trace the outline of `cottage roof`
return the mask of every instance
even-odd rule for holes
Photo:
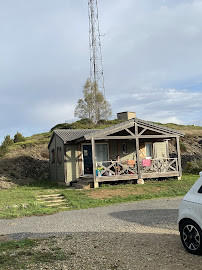
[[[109,135],[124,129],[134,126],[135,121],[139,126],[150,128],[158,132],[163,132],[169,135],[178,136],[184,136],[184,133],[178,131],[161,125],[155,124],[149,121],[142,120],[137,118],[134,118],[118,124],[109,127],[104,129],[82,129],[78,130],[74,129],[66,129],[54,130],[54,131],[48,146],[49,147],[51,142],[54,135],[55,134],[59,137],[61,138],[64,143],[64,144],[77,140],[81,141],[82,140],[88,140],[92,138],[93,137],[98,137],[98,138],[103,135]]]
[[[78,139],[84,137],[85,135],[96,131],[95,129],[62,129],[58,130],[54,130],[54,131],[48,146],[49,147],[54,135],[56,134],[59,138],[61,138],[64,143],[64,144]]]

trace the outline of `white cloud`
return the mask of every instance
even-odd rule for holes
[[[188,90],[167,89],[147,88],[142,89],[133,90],[133,94],[130,95],[126,93],[118,96],[111,101],[117,112],[120,111],[134,111],[137,113],[137,117],[147,120],[150,120],[158,122],[169,122],[185,124],[201,124],[202,117],[202,113],[201,109],[202,105],[202,92],[195,92]],[[121,108],[118,106],[121,102],[122,104]]]
[[[163,122],[193,123],[202,125],[202,108],[201,104],[202,86],[202,73],[201,69],[202,57],[202,0],[141,0],[111,0],[109,1],[99,1],[99,17],[101,34],[106,34],[102,39],[102,47],[106,92],[106,96],[112,106],[113,113],[126,110],[133,110],[137,112],[138,117],[148,120]],[[88,8],[87,1],[79,0],[62,0],[58,2],[54,0],[18,0],[0,1],[0,24],[4,26],[0,30],[1,39],[0,48],[0,72],[1,76],[0,87],[0,108],[1,134],[6,133],[14,127],[31,133],[35,129],[37,133],[40,129],[48,130],[56,124],[73,118],[74,110],[78,98],[82,97],[82,87],[89,74],[88,17]]]

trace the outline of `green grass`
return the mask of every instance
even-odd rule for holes
[[[36,196],[59,193],[64,195],[67,201],[67,204],[70,210],[77,209],[81,209],[97,207],[126,202],[136,201],[155,198],[166,197],[184,196],[186,193],[198,178],[198,175],[184,175],[181,181],[173,179],[162,181],[146,181],[145,185],[124,184],[114,185],[103,185],[100,189],[82,190],[71,190],[67,188],[58,186],[52,183],[43,182],[37,183],[27,186],[19,186],[6,190],[0,190],[0,218],[12,218],[26,216],[37,215],[52,214],[59,211],[62,211],[62,208],[58,206],[54,207],[48,207],[42,204],[36,203]],[[99,196],[101,192],[102,197]]]
[[[0,269],[31,269],[31,265],[41,264],[45,263],[46,266],[55,262],[56,261],[64,261],[69,259],[72,254],[66,254],[62,251],[60,247],[56,246],[56,243],[51,242],[51,239],[45,240],[47,239],[34,240],[28,239],[17,241],[0,242]]]

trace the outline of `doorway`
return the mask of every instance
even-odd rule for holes
[[[85,144],[87,145],[83,145],[83,164],[84,174],[93,174],[93,170],[92,153],[92,146],[89,144]],[[108,145],[107,143],[100,143],[95,145],[95,149],[96,161],[98,162],[107,161],[109,160]]]

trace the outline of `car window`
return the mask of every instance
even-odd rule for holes
[[[202,193],[202,186],[201,186],[198,191],[198,193]]]

